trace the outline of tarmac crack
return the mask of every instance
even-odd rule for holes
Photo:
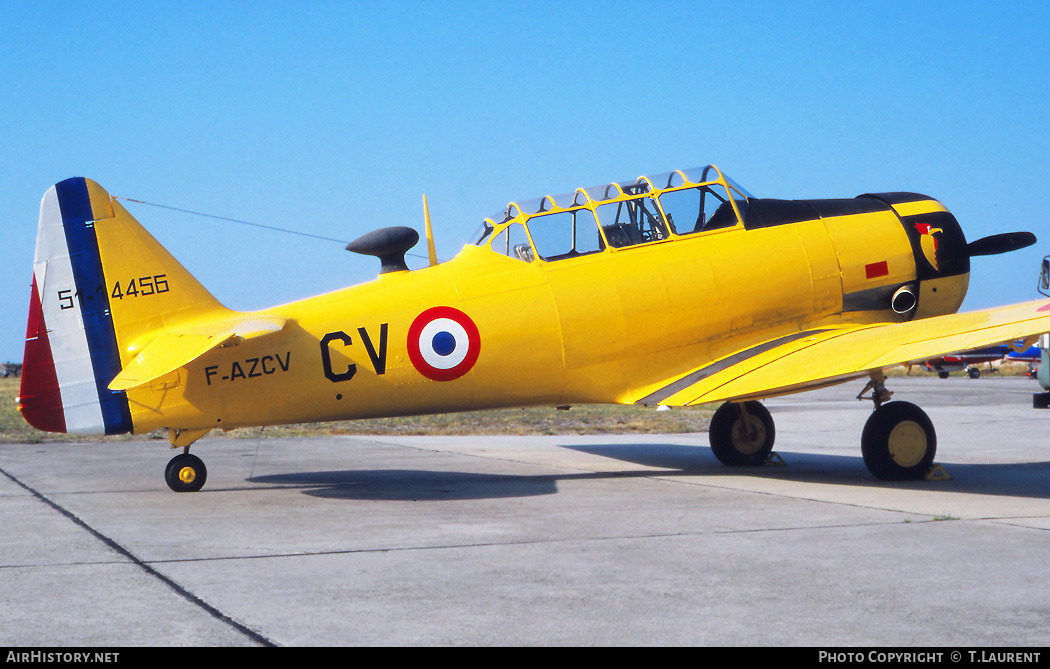
[[[192,604],[198,607],[217,620],[233,628],[259,644],[268,647],[276,647],[277,644],[254,630],[224,613],[172,579],[157,570],[114,539],[97,530],[70,510],[19,479],[0,467],[0,473],[44,503],[96,538],[112,550],[128,559],[130,562]]]
[[[643,541],[657,539],[672,539],[743,534],[775,533],[820,530],[828,530],[895,525],[908,521],[837,523],[818,525],[802,525],[787,527],[762,527],[637,534],[607,535],[588,537],[573,537],[495,541],[390,547],[352,548],[311,551],[303,551],[234,556],[178,558],[152,561],[153,564],[234,561],[319,557],[343,555],[373,554],[511,547],[519,546],[626,541]],[[915,522],[937,522],[930,519]]]

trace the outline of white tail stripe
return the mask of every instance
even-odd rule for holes
[[[44,321],[47,327],[63,408],[67,433],[105,434],[105,426],[80,306],[56,188],[52,187],[44,196],[41,207],[34,269]]]

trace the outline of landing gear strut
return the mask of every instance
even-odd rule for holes
[[[931,470],[936,452],[936,434],[931,420],[918,406],[904,401],[887,402],[891,394],[885,387],[885,376],[877,370],[859,397],[869,388],[873,390],[872,400],[875,404],[875,410],[866,423],[862,433],[861,444],[864,462],[873,475],[882,480],[915,480],[923,478]]]

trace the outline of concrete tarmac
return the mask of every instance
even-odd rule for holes
[[[164,441],[114,441],[101,444],[0,444],[0,646],[650,645],[1023,647],[1050,644],[1050,411],[1032,409],[1031,395],[1040,389],[1030,378],[890,378],[889,389],[928,410],[938,432],[938,461],[951,480],[891,483],[874,480],[862,462],[858,440],[872,403],[854,399],[861,382],[769,401],[783,465],[743,469],[725,468],[709,452],[706,434],[512,437],[372,437],[208,439],[192,448],[209,466],[208,484],[197,494],[175,494],[163,482],[163,467],[172,454]]]

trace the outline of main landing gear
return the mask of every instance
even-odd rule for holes
[[[883,480],[914,480],[923,478],[931,469],[936,451],[936,436],[932,423],[926,414],[917,405],[897,400],[877,407],[865,425],[861,441],[863,459],[872,474]]]
[[[875,405],[875,410],[869,418],[862,432],[861,444],[863,460],[873,475],[882,480],[916,480],[925,477],[932,467],[936,451],[936,434],[931,420],[918,406],[904,401],[886,402],[892,394],[885,387],[885,375],[880,371],[876,371],[858,399],[864,399],[863,394],[869,389],[873,390],[871,398]]]
[[[915,404],[901,401],[888,402],[891,393],[885,388],[885,376],[878,370],[857,399],[865,399],[862,395],[870,389],[875,408],[865,425],[861,438],[862,456],[867,467],[874,476],[883,480],[915,480],[924,478],[932,467],[936,452],[936,435],[931,419]],[[712,418],[709,434],[713,452],[722,464],[737,466],[752,466],[764,463],[772,451],[775,434],[773,421],[767,409],[756,401],[723,404]]]
[[[775,435],[774,422],[768,410],[756,400],[742,403],[728,402],[719,407],[712,418],[709,430],[710,444],[717,459],[725,465],[734,466],[753,466],[762,464],[772,452]]]

